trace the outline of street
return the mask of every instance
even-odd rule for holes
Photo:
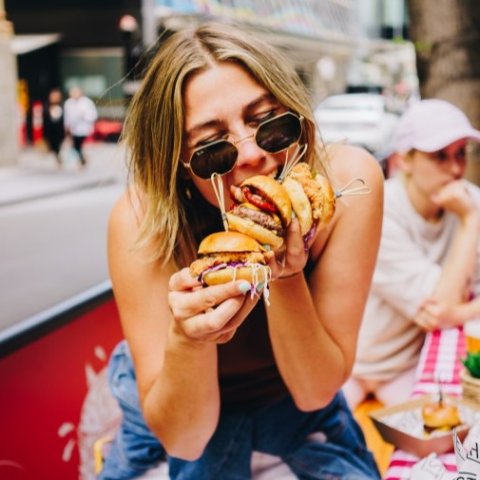
[[[100,172],[113,171],[118,163],[113,154],[115,146],[102,144],[89,149],[94,158],[88,172],[79,172],[78,175],[90,175],[91,179],[102,178],[102,182],[80,184],[82,177],[77,180],[77,186],[64,182],[71,190],[55,191],[48,197],[44,191],[36,198],[28,198],[27,191],[23,192],[24,199],[16,203],[1,205],[0,213],[0,331],[54,306],[108,279],[106,256],[106,233],[108,213],[126,185],[119,169],[115,175],[101,177]],[[37,172],[37,177],[29,173],[27,185],[29,190],[33,190],[33,178],[40,178],[45,189],[49,181],[45,171],[48,167],[43,166],[43,175]],[[61,181],[58,175],[49,182],[57,188]],[[60,176],[71,177],[71,172],[59,172]],[[17,179],[18,189],[22,184],[22,179]]]

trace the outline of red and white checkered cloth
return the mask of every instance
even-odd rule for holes
[[[439,392],[439,383],[441,383],[443,394],[458,396],[462,393],[459,374],[461,369],[460,359],[465,356],[465,339],[461,328],[451,328],[428,333],[422,350],[417,371],[417,381],[414,387],[413,396]],[[409,479],[413,465],[419,461],[419,457],[397,449],[393,454],[388,468],[384,476],[384,480],[404,480]],[[448,471],[456,472],[456,462],[454,452],[438,456]]]

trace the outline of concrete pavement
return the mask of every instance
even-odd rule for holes
[[[21,149],[17,165],[4,167],[0,166],[0,208],[7,206],[78,190],[91,188],[118,183],[125,183],[126,176],[125,157],[125,151],[122,146],[112,143],[90,143],[85,145],[85,155],[88,163],[85,169],[79,169],[78,162],[66,162],[62,168],[58,167],[53,154],[44,151],[38,147],[26,147]]]
[[[114,143],[91,143],[85,146],[85,155],[89,164],[81,171],[76,163],[72,162],[59,169],[53,156],[37,148],[28,147],[21,151],[17,165],[0,169],[0,345],[3,338],[8,338],[12,331],[17,332],[41,318],[50,318],[53,313],[76,301],[86,292],[108,280],[106,252],[106,234],[108,217],[112,207],[126,186],[125,150]]]

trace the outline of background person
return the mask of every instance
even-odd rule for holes
[[[86,138],[93,133],[95,122],[97,118],[97,111],[94,103],[91,99],[84,95],[80,87],[74,86],[69,91],[69,97],[66,101],[64,106],[65,124],[66,132],[72,137],[73,147],[77,153],[82,167],[86,166],[86,160],[83,151],[83,145]]]
[[[297,477],[374,479],[380,476],[360,430],[339,391],[353,364],[357,334],[375,262],[381,226],[383,175],[376,161],[364,150],[343,145],[332,149],[328,166],[316,142],[316,129],[307,91],[288,61],[263,42],[230,26],[206,25],[172,35],[155,55],[139,90],[132,101],[125,127],[125,139],[131,151],[133,185],[114,207],[109,224],[109,258],[110,274],[126,340],[116,348],[110,363],[110,384],[125,416],[99,478],[134,478],[160,461],[166,451],[171,479],[249,479],[253,450],[281,457]],[[237,153],[235,166],[222,177],[225,190],[256,174],[275,174],[300,143],[309,145],[304,159],[321,171],[329,170],[331,181],[342,187],[359,176],[370,186],[372,193],[346,205],[339,201],[333,220],[305,247],[297,218],[293,220],[286,236],[286,252],[275,252],[271,261],[270,306],[266,307],[259,295],[247,295],[250,285],[240,281],[203,288],[187,267],[195,258],[198,242],[209,233],[224,230],[211,181],[197,176],[194,162],[187,168],[193,153],[212,156],[219,139],[229,139]],[[302,125],[301,134],[285,150],[269,153],[258,146],[255,133],[265,119],[271,121],[290,110]],[[292,135],[277,125],[278,134]],[[349,302],[344,301],[345,290],[349,292]]]
[[[48,147],[49,151],[53,152],[58,165],[61,166],[62,162],[59,154],[62,143],[65,137],[64,118],[63,96],[61,90],[57,88],[50,90],[48,98],[43,110],[44,115],[43,120],[43,135]]]
[[[453,317],[431,314],[438,301],[447,306],[461,305],[480,292],[480,244],[479,240],[480,218],[480,189],[463,178],[466,167],[466,146],[469,139],[480,141],[480,132],[473,128],[465,115],[457,107],[443,100],[431,99],[421,101],[409,107],[399,122],[394,138],[394,149],[397,154],[399,174],[386,181],[384,216],[381,243],[370,295],[360,331],[356,361],[351,378],[344,387],[344,392],[352,409],[370,393],[374,393],[378,400],[387,405],[398,403],[409,398],[414,382],[414,377],[426,331],[458,325],[461,321]]]

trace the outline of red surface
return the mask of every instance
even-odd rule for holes
[[[413,397],[430,393],[438,393],[438,382],[441,380],[443,394],[461,396],[462,389],[459,376],[461,367],[460,358],[465,357],[465,339],[462,327],[449,329],[439,330],[427,334],[421,355],[417,372],[417,381],[414,388]],[[384,477],[385,480],[399,480],[410,478],[411,470],[420,458],[400,450],[396,450],[393,454],[389,467]],[[447,471],[456,472],[456,459],[453,451],[438,456]]]
[[[79,479],[79,456],[75,430],[59,436],[59,427],[66,422],[78,425],[81,408],[87,392],[85,368],[87,363],[97,372],[105,367],[106,361],[95,356],[95,348],[100,346],[108,356],[122,335],[114,300],[108,300],[91,311],[0,360],[0,429],[0,479],[7,480]],[[68,440],[75,445],[69,460],[61,460]]]

